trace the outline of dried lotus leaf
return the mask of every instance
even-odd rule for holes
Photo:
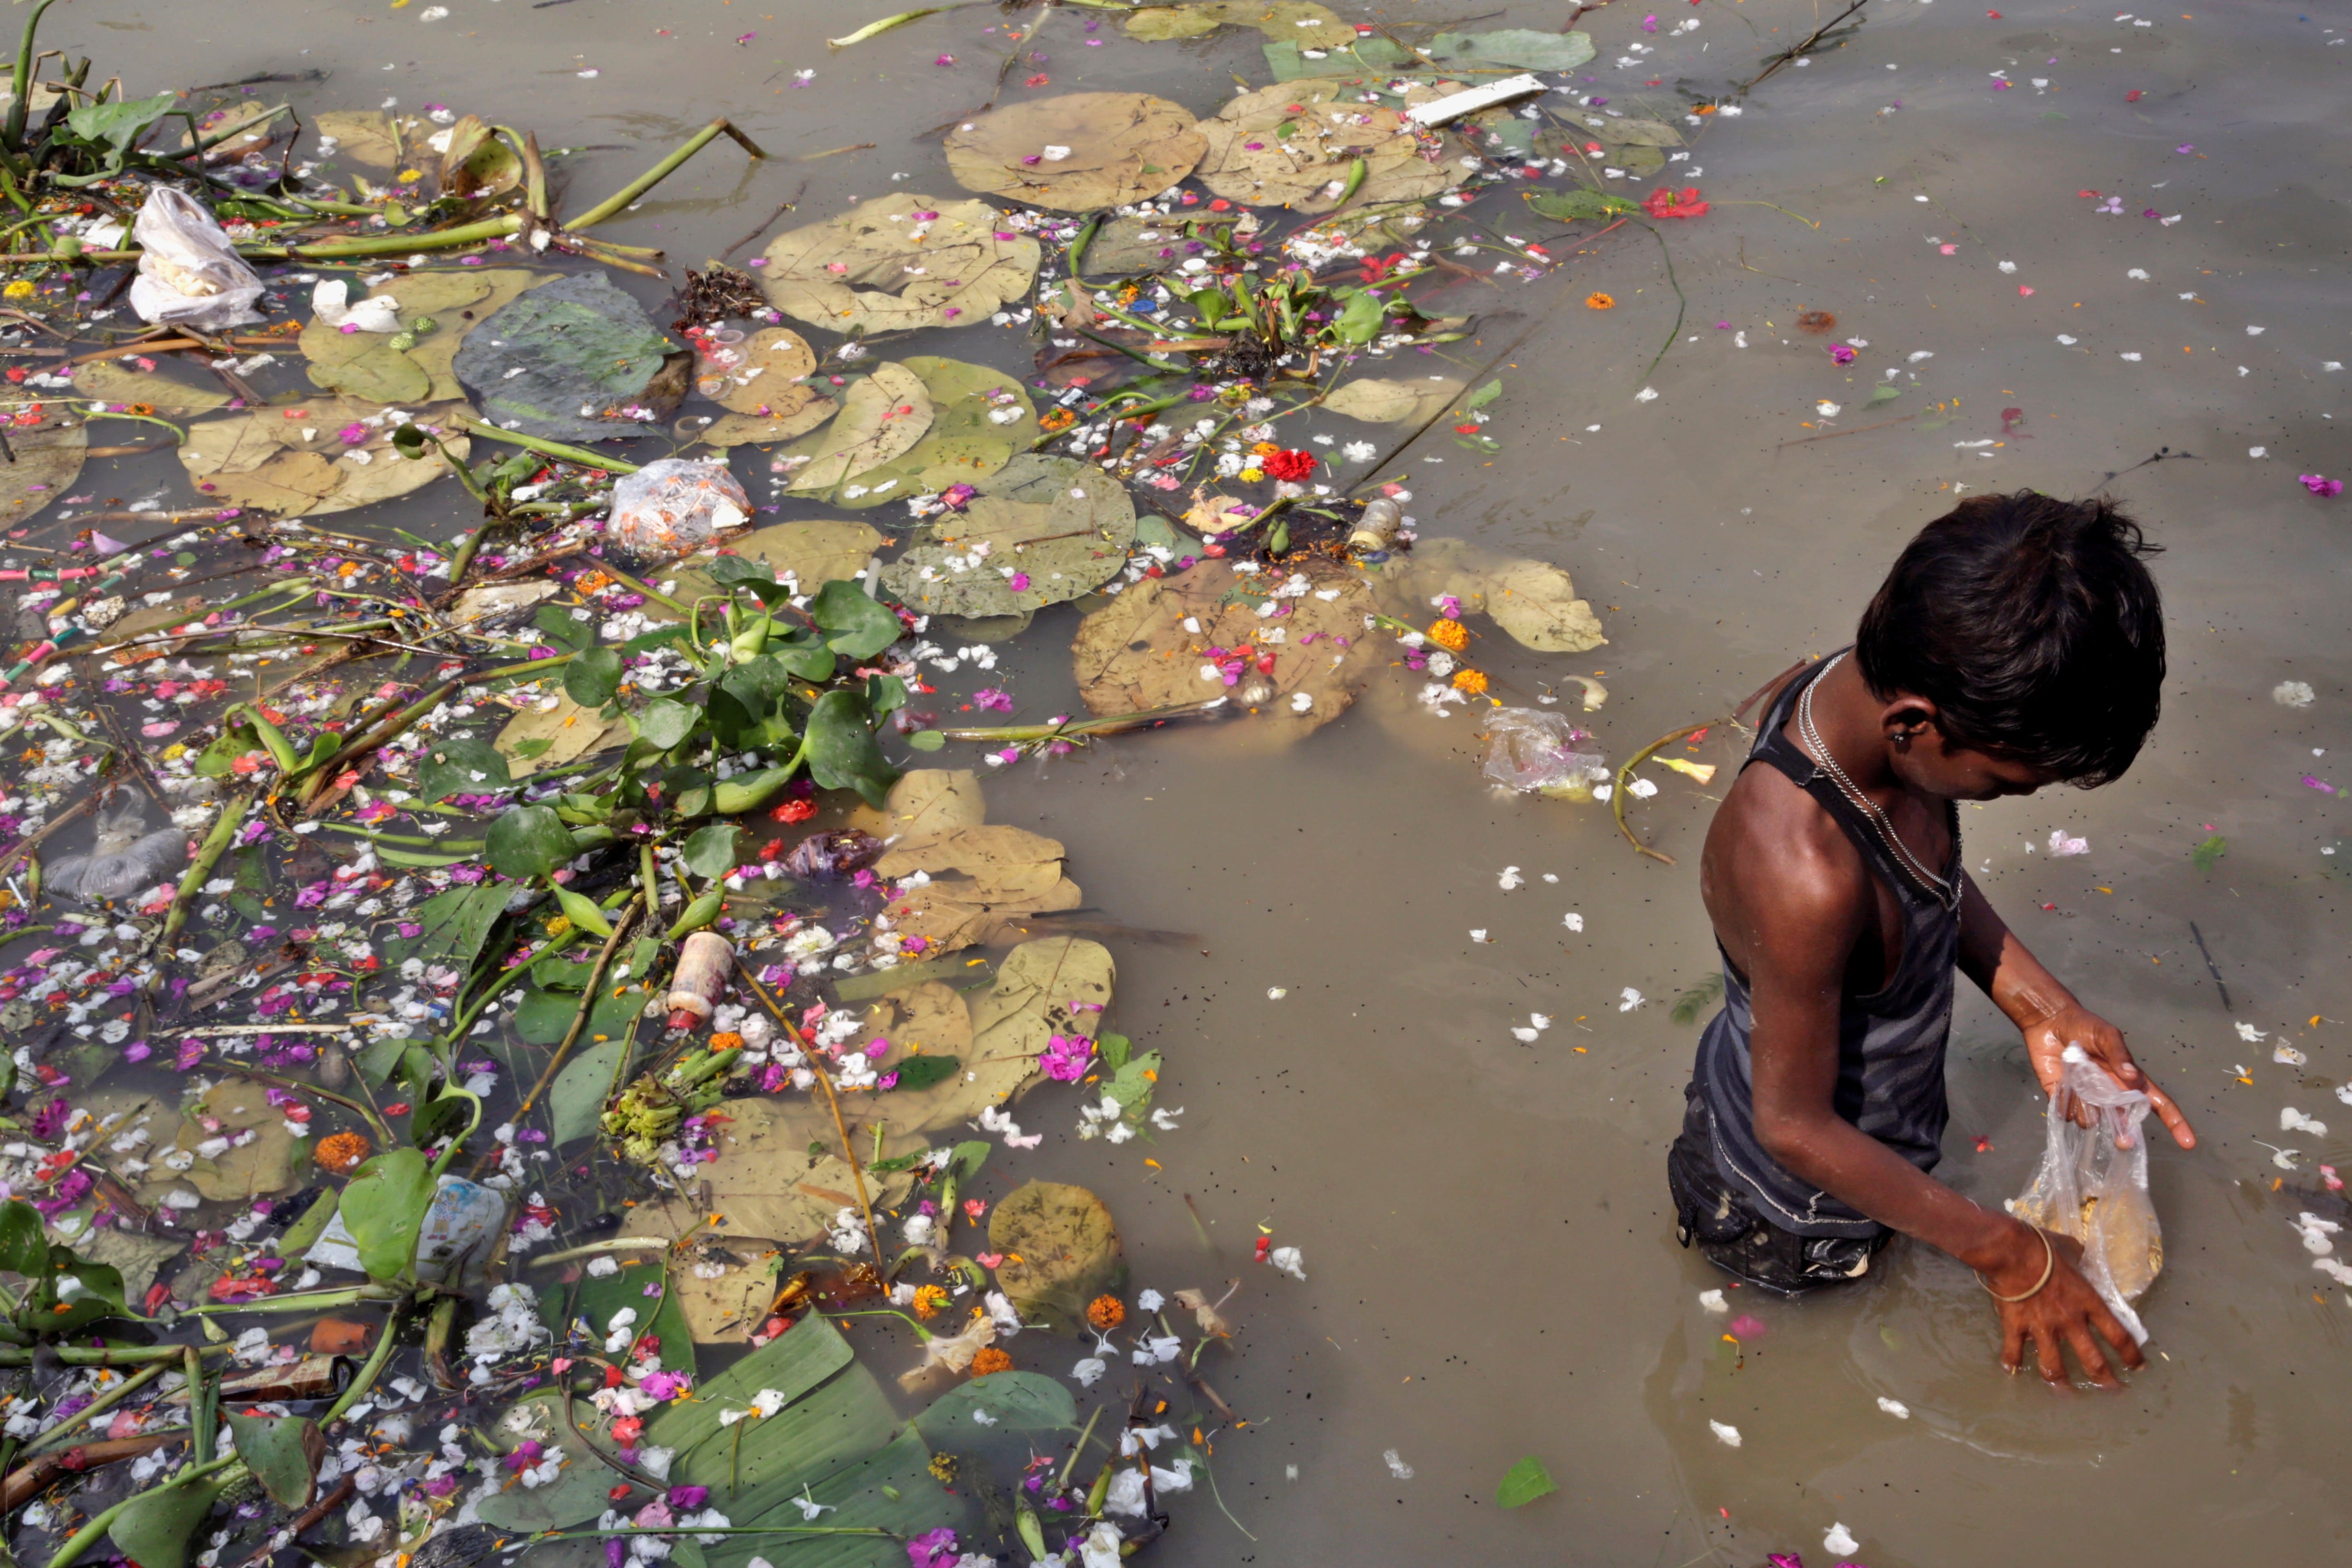
[[[305,405],[302,418],[288,418],[289,410],[276,407],[241,412],[193,425],[177,456],[198,489],[212,502],[260,509],[280,517],[329,514],[412,493],[449,471],[429,450],[422,458],[403,458],[390,442],[396,422],[379,405],[342,399],[321,399]],[[437,431],[453,457],[465,458],[470,445],[457,426],[471,411],[462,404],[404,411],[413,423]],[[363,431],[361,440],[346,442],[345,432]]]
[[[884,570],[884,584],[895,598],[918,613],[978,617],[1008,616],[1077,597],[1107,582],[1123,568],[1136,535],[1133,502],[1125,488],[1091,466],[1070,459],[1024,454],[1013,458],[963,510],[933,521],[927,541],[909,548]]]
[[[946,139],[944,149],[950,170],[963,187],[1027,205],[1068,211],[1089,211],[1131,204],[1175,186],[1192,172],[1207,145],[1190,111],[1167,100],[1142,93],[1081,92],[999,108],[961,125]]]
[[[836,331],[858,334],[982,323],[1003,305],[1026,296],[1038,269],[1042,251],[1034,239],[1004,227],[1005,217],[985,202],[898,195],[865,202],[853,212],[782,234],[767,247],[762,284],[772,303],[788,316]]]
[[[1073,647],[1076,679],[1090,712],[1120,713],[1245,693],[1262,686],[1265,694],[1249,703],[1265,718],[1302,735],[1336,718],[1353,701],[1366,674],[1382,657],[1364,633],[1364,616],[1376,609],[1370,592],[1354,572],[1335,563],[1309,558],[1296,568],[1307,588],[1296,597],[1273,595],[1294,574],[1277,567],[1245,578],[1224,561],[1205,561],[1181,574],[1138,582],[1080,624]],[[1228,687],[1223,661],[1208,654],[1212,647],[1245,653],[1250,661]],[[1269,598],[1290,608],[1286,616],[1257,614]],[[1276,666],[1270,674],[1259,672],[1256,661],[1270,654]]]
[[[789,488],[796,491],[822,491],[844,485],[870,470],[900,457],[920,441],[931,426],[933,412],[930,398],[920,379],[903,364],[887,361],[877,363],[872,374],[850,386],[841,399],[841,411],[825,430],[789,447],[780,459],[793,464]]]
[[[1433,132],[1436,160],[1423,159],[1422,133],[1399,110],[1341,98],[1346,89],[1332,82],[1298,80],[1236,95],[1202,126],[1209,148],[1195,174],[1215,195],[1252,205],[1281,205],[1307,214],[1327,213],[1336,207],[1359,157],[1365,163],[1366,175],[1351,200],[1363,204],[1411,201],[1437,195],[1457,182],[1462,147],[1455,138]]]

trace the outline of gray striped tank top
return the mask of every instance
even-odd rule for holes
[[[1842,996],[1834,1106],[1837,1114],[1927,1173],[1937,1165],[1948,1115],[1944,1074],[1958,951],[1958,917],[1910,878],[1894,859],[1864,816],[1803,751],[1782,734],[1801,692],[1828,666],[1825,660],[1787,685],[1769,709],[1748,762],[1770,763],[1808,793],[1842,827],[1876,879],[1893,890],[1904,912],[1904,940],[1898,969],[1876,993]],[[1783,1230],[1808,1237],[1874,1237],[1885,1227],[1787,1171],[1765,1152],[1754,1133],[1750,1049],[1752,1020],[1748,983],[1724,954],[1725,1006],[1706,1026],[1698,1048],[1694,1080],[1712,1124],[1714,1160],[1726,1183],[1752,1200],[1759,1216]],[[1962,875],[1957,811],[1951,813],[1952,858],[1942,872],[1948,881]]]

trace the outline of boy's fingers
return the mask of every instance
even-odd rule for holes
[[[2063,1384],[2065,1380],[2063,1356],[2055,1334],[2047,1325],[2037,1324],[2032,1330],[2040,1373],[2045,1381],[2053,1384]]]
[[[2153,1107],[2179,1146],[2184,1150],[2195,1148],[2197,1141],[2196,1135],[2178,1104],[2152,1080],[2144,1078],[2144,1086]]]
[[[2066,1324],[2066,1335],[2085,1372],[2099,1387],[2120,1387],[2120,1382],[2103,1352],[2097,1337],[2090,1331],[2086,1320],[2077,1319]]]
[[[2024,1331],[2021,1315],[2012,1311],[2003,1311],[2002,1316],[2002,1340],[2000,1361],[2003,1370],[2013,1374],[2019,1370],[2023,1355]]]

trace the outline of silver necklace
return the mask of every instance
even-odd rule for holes
[[[1840,790],[1865,816],[1887,849],[1916,883],[1948,910],[1956,909],[1960,899],[1956,879],[1951,884],[1928,870],[1905,846],[1885,812],[1853,783],[1826,745],[1814,722],[1812,706],[1815,689],[1847,655],[1835,656],[1815,679],[1808,682],[1799,700],[1798,711],[1800,736]],[[1956,859],[1958,847],[1958,827],[1952,824]]]

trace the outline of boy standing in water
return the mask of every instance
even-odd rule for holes
[[[2063,1377],[2063,1343],[2102,1384],[2116,1381],[2103,1345],[2132,1368],[2144,1357],[2076,1268],[2079,1246],[1974,1203],[1932,1178],[1948,1114],[1943,1077],[1957,968],[2019,1026],[2045,1091],[2059,1083],[2062,1052],[2077,1045],[2126,1087],[2143,1089],[2181,1148],[2195,1139],[2179,1110],[2139,1070],[2116,1027],[2087,1009],[2028,952],[1964,872],[1956,801],[2027,795],[2055,782],[2095,787],[2124,773],[2157,721],[2165,658],[2159,594],[2141,560],[2157,549],[2107,500],[2065,502],[2026,492],[1973,498],[1921,530],[1864,613],[1855,645],[1780,683],[1745,767],[1715,818],[1704,851],[1700,887],[1724,960],[1726,1005],[1704,1032],[1668,1171],[1682,1241],[1748,1282],[1789,1293],[1861,1276],[1894,1231],[1915,1237],[1968,1264],[2000,1306],[2003,1366],[2015,1372],[2031,1340],[2045,1379]]]

